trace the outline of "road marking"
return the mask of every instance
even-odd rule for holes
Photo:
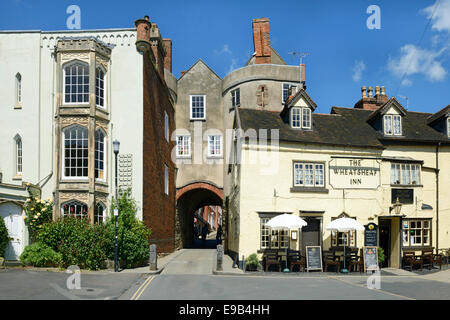
[[[148,278],[141,284],[141,285],[138,289],[133,295],[130,299],[131,300],[138,300],[139,298],[150,283],[154,278],[156,276],[152,276]]]
[[[387,294],[404,299],[411,300],[416,300],[416,299],[404,296],[386,291],[380,289],[376,289],[376,292],[381,292]],[[330,279],[334,279],[338,281],[340,281],[346,283],[350,285],[357,286],[368,289],[367,286],[361,285],[363,284],[353,283],[351,282],[340,278],[338,277],[330,277]],[[374,290],[373,288],[372,290]]]

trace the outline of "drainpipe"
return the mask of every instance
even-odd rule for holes
[[[438,253],[439,249],[439,148],[441,144],[439,141],[436,146],[436,196],[436,253]]]

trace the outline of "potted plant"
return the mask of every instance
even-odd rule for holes
[[[251,271],[257,271],[258,267],[261,267],[256,253],[254,253],[252,254],[246,258],[246,270]]]
[[[382,265],[385,260],[385,256],[383,248],[379,247],[378,248],[378,257],[379,265]]]

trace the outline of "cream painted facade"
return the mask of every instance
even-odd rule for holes
[[[450,248],[450,242],[450,149],[450,141],[440,144],[437,154],[437,143],[402,142],[392,143],[386,142],[382,148],[342,146],[325,144],[279,141],[279,146],[261,146],[251,139],[242,140],[238,135],[237,139],[242,145],[241,155],[233,154],[237,162],[232,167],[229,176],[232,187],[230,192],[228,250],[241,258],[257,252],[260,258],[265,248],[262,224],[262,218],[269,218],[282,213],[290,213],[306,219],[314,218],[320,221],[318,244],[325,250],[329,250],[332,245],[332,233],[324,228],[344,212],[362,224],[374,223],[388,231],[388,266],[396,268],[401,268],[402,251],[420,251],[426,248]],[[320,188],[294,188],[294,163],[324,164],[324,185]],[[408,245],[404,241],[406,225],[411,226],[411,219],[423,221],[430,219],[430,243],[422,246]],[[409,164],[420,165],[420,182],[413,185],[397,185],[392,183],[392,164]],[[348,180],[356,177],[349,175],[330,174],[336,164],[342,166],[346,162],[358,170],[358,163],[379,170],[375,179],[371,176],[352,186]],[[403,204],[399,215],[394,214],[391,189],[408,189],[413,191],[413,203]],[[289,248],[296,250],[304,250],[303,232],[299,229],[297,240],[289,239]],[[364,247],[364,231],[358,231],[353,246],[359,248]],[[308,103],[301,99],[294,106],[309,107]],[[400,114],[393,106],[386,114]],[[436,169],[439,169],[438,185]],[[236,142],[234,154],[239,147]],[[278,248],[284,248],[280,241]]]

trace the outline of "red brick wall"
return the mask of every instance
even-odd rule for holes
[[[174,165],[171,159],[171,151],[174,146],[174,142],[170,140],[171,135],[175,128],[174,109],[170,100],[170,95],[165,83],[151,61],[151,50],[143,54],[143,86],[144,96],[143,125],[144,135],[143,150],[143,219],[145,224],[153,230],[150,239],[150,244],[156,244],[159,252],[170,252],[174,251],[175,203]],[[165,195],[164,184],[164,167],[165,163],[169,168],[169,195]],[[164,110],[169,116],[169,142],[165,140],[164,121]]]
[[[163,39],[164,46],[166,51],[166,55],[164,58],[164,68],[171,72],[172,72],[172,40],[170,39]]]

